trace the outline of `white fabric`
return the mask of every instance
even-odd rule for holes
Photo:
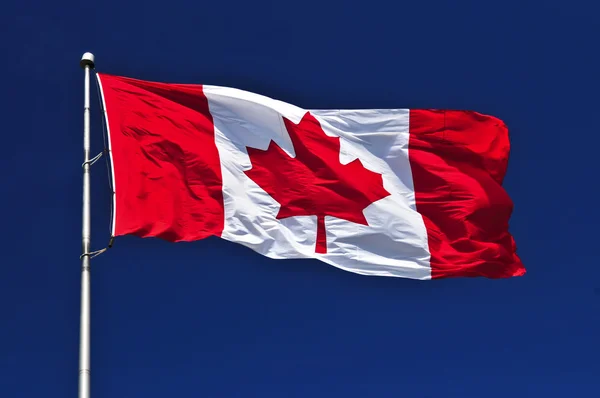
[[[409,125],[409,111],[404,109],[389,110],[309,110],[318,119],[326,135],[341,137],[340,163],[347,164],[358,157],[367,169],[382,174],[384,187],[391,195],[373,203],[363,211],[369,225],[362,225],[332,217],[325,217],[327,237],[327,254],[315,253],[317,226],[317,216],[298,216],[279,220],[276,218],[280,205],[267,193],[243,172],[252,168],[246,146],[266,150],[271,140],[291,156],[295,156],[293,145],[284,125],[282,116],[297,124],[307,111],[293,105],[241,90],[214,86],[203,86],[215,126],[215,138],[222,165],[225,223],[222,238],[242,244],[270,258],[315,258],[345,270],[365,275],[395,276],[416,279],[431,279],[426,229],[421,216],[416,210],[412,177],[408,155]]]

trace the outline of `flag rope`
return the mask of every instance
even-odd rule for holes
[[[111,155],[109,151],[107,128],[108,128],[105,116],[106,110],[104,106],[104,102],[102,96],[100,83],[98,78],[95,78],[96,84],[97,90],[96,90],[100,107],[99,107],[101,115],[103,140],[104,148],[103,153],[106,153],[105,160],[107,171],[107,175],[110,191],[114,198],[115,194],[114,183],[111,177],[111,168],[110,159]],[[114,241],[113,231],[114,213],[114,199],[111,201],[110,224],[109,222],[110,240],[107,248],[112,248]],[[94,69],[94,72],[97,76],[97,71]]]
[[[98,78],[95,78],[97,90],[96,91],[98,99],[101,118],[103,141],[104,147],[103,151],[90,161],[90,165],[96,162],[104,154],[106,154],[105,161],[107,172],[108,184],[110,189],[111,195],[115,196],[114,184],[111,177],[110,151],[109,150],[107,130],[107,122],[105,116],[106,111],[104,106],[104,102],[102,96],[100,83]],[[93,255],[90,259],[103,253],[108,249],[112,248],[114,243],[113,228],[112,224],[114,219],[114,198],[111,202],[110,220],[109,225],[110,237],[109,242],[106,248],[99,250],[97,254],[92,253]],[[94,68],[93,72],[97,75],[97,71]]]

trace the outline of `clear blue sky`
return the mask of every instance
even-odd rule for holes
[[[505,280],[459,279],[428,282],[354,275],[315,261],[277,261],[264,258],[243,247],[217,239],[177,244],[128,237],[117,239],[114,249],[92,261],[92,397],[463,397],[596,396],[600,387],[600,259],[598,255],[598,105],[599,101],[598,6],[591,1],[363,1],[227,1],[7,1],[0,14],[3,128],[2,193],[3,222],[0,287],[0,397],[74,397],[77,393],[79,318],[83,73],[77,64],[83,51],[95,52],[99,71],[150,80],[230,86],[256,92],[309,108],[468,108],[502,118],[510,127],[513,149],[505,185],[516,205],[510,228],[528,272],[524,277]],[[102,249],[108,241],[110,198],[105,165],[101,161],[93,167],[93,247]],[[99,106],[93,97],[93,152],[102,150]]]

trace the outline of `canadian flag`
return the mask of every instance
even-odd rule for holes
[[[507,228],[514,204],[502,187],[510,149],[507,127],[497,118],[469,111],[389,109],[346,110],[305,110],[294,105],[238,89],[204,85],[158,83],[106,74],[98,74],[109,137],[114,194],[112,236],[130,235],[161,238],[170,241],[192,241],[214,236],[242,244],[265,256],[275,259],[314,258],[345,270],[361,274],[421,279],[480,276],[498,278],[523,275],[526,271],[516,253],[515,243]]]

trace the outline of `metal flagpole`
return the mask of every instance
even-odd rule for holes
[[[84,135],[83,192],[82,231],[82,237],[81,300],[80,327],[79,384],[79,398],[90,398],[90,250],[91,236],[90,203],[90,83],[90,70],[94,68],[94,55],[90,53],[85,53],[82,57],[80,64],[85,71],[84,92]]]

